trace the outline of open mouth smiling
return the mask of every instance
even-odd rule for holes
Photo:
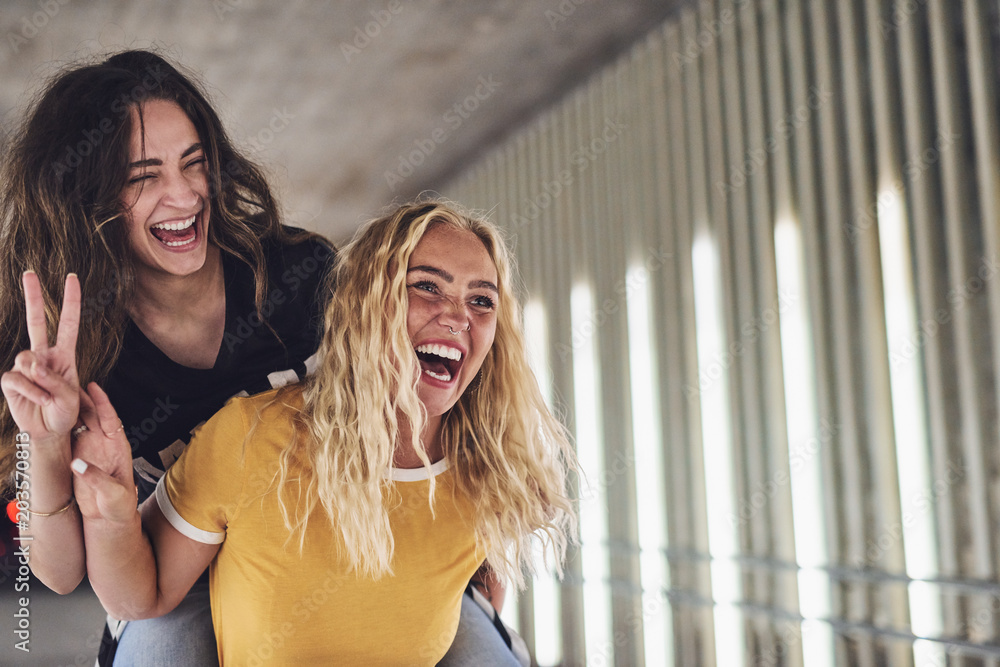
[[[158,223],[151,226],[150,229],[151,234],[159,241],[165,245],[172,248],[178,248],[192,244],[196,241],[198,235],[196,222],[198,215],[197,213],[189,218],[180,222],[166,223]]]
[[[452,381],[462,367],[464,355],[460,349],[446,345],[430,343],[417,346],[415,350],[423,373],[433,379],[447,383]]]

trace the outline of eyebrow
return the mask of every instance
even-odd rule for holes
[[[151,166],[161,166],[163,163],[161,159],[154,158],[129,163],[129,169],[146,167]],[[182,159],[203,148],[201,143],[194,143],[181,154],[180,159]]]
[[[407,270],[408,274],[415,271],[419,271],[433,274],[438,276],[449,283],[454,283],[454,277],[449,273],[439,268],[427,265],[420,265],[412,267]],[[473,289],[487,289],[499,294],[499,291],[496,285],[489,281],[483,280],[477,280],[469,282],[469,287]]]

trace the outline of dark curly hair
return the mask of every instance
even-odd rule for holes
[[[111,371],[120,353],[135,281],[135,264],[127,230],[127,203],[121,199],[128,180],[131,138],[136,121],[142,126],[144,101],[157,100],[173,101],[187,114],[197,131],[207,158],[212,220],[207,240],[253,268],[258,311],[266,296],[267,279],[262,240],[273,238],[292,243],[316,236],[309,233],[291,234],[280,223],[277,205],[261,169],[235,149],[217,115],[197,83],[154,52],[131,50],[116,54],[97,64],[76,65],[58,74],[40,94],[6,148],[0,180],[0,288],[0,369],[10,369],[18,351],[29,348],[21,283],[22,272],[34,269],[41,280],[50,336],[54,336],[66,273],[78,273],[84,293],[77,353],[81,383],[102,380]],[[0,488],[12,469],[15,426],[5,400],[0,407]]]

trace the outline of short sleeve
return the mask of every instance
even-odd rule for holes
[[[183,453],[157,484],[155,493],[158,504],[166,519],[180,532],[191,539],[208,544],[218,544],[224,541],[226,529],[238,510],[242,496],[244,481],[244,446],[248,429],[243,410],[243,399],[238,398],[229,402],[207,422],[194,431],[193,438]]]

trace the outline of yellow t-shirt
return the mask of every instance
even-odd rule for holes
[[[280,454],[293,437],[291,415],[301,404],[301,390],[286,390],[285,405],[266,406],[276,391],[232,401],[196,432],[191,444],[158,484],[155,497],[163,513],[178,531],[199,542],[222,545],[210,568],[211,608],[222,664],[239,666],[335,664],[394,665],[433,665],[445,654],[455,636],[464,587],[485,556],[476,546],[470,501],[457,493],[446,460],[431,466],[436,482],[434,517],[428,505],[429,476],[425,469],[390,471],[393,482],[384,492],[394,538],[393,574],[374,580],[349,573],[337,549],[342,540],[322,512],[310,517],[303,553],[299,553],[297,539],[286,542],[289,534],[281,517],[273,482]],[[261,421],[244,451],[244,439],[259,412]]]

